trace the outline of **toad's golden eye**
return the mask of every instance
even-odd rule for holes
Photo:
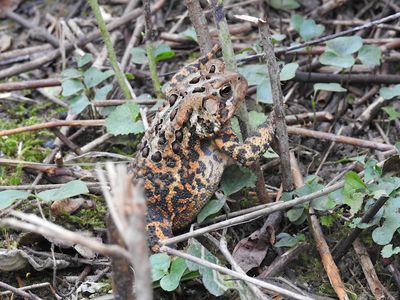
[[[221,97],[226,99],[230,97],[231,97],[232,93],[232,89],[230,85],[226,85],[222,87],[219,92]]]

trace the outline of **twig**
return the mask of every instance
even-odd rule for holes
[[[173,244],[184,241],[192,237],[196,237],[205,233],[231,226],[237,225],[244,222],[252,220],[256,218],[270,214],[277,211],[281,211],[303,203],[305,203],[328,194],[334,191],[343,187],[345,181],[341,181],[331,186],[324,188],[317,192],[278,204],[272,205],[256,211],[214,224],[201,228],[192,231],[178,236],[176,236],[160,242],[163,245],[168,245]]]
[[[31,293],[28,293],[18,288],[16,288],[1,281],[0,282],[0,287],[4,289],[6,289],[12,292],[13,293],[25,298],[25,299],[36,300],[43,300],[43,299]]]
[[[323,42],[339,37],[365,29],[366,29],[375,25],[391,21],[396,19],[400,17],[400,12],[396,12],[398,13],[364,24],[364,25],[354,27],[344,31],[329,35],[316,39],[306,42],[293,46],[277,50],[275,53],[277,55],[293,51],[322,43]],[[249,56],[239,60],[242,61],[253,60],[264,56],[264,54],[257,54]]]
[[[50,128],[54,127],[65,126],[104,126],[105,122],[105,120],[99,119],[95,120],[60,120],[47,122],[39,124],[12,129],[8,130],[4,130],[0,131],[0,136],[6,136],[29,131],[33,131]]]
[[[393,74],[332,74],[297,71],[293,80],[303,82],[308,82],[345,83],[364,83],[373,84],[371,83],[380,84],[395,84],[400,83],[400,76]]]
[[[146,205],[144,197],[137,187],[133,186],[131,177],[127,172],[126,167],[122,165],[114,166],[110,161],[106,166],[112,192],[112,194],[109,189],[103,173],[98,168],[97,172],[100,182],[102,183],[103,191],[113,222],[118,230],[123,242],[129,250],[133,267],[135,271],[135,286],[137,299],[152,300],[152,284],[151,275],[148,257],[149,255],[146,230]],[[114,270],[115,273],[120,270]]]
[[[244,271],[236,261],[228,249],[227,243],[225,238],[223,234],[219,241],[210,234],[206,234],[206,236],[221,252],[224,256],[227,261],[231,266],[233,270],[242,274],[247,275]],[[249,289],[253,292],[254,296],[258,299],[266,300],[268,299],[262,291],[255,285],[245,282],[248,286]]]
[[[0,190],[33,190],[37,191],[42,190],[54,189],[59,188],[65,185],[66,184],[47,184],[43,185],[16,185],[4,186],[0,186]],[[99,183],[87,182],[85,182],[86,186],[91,187],[99,187],[100,185]]]
[[[278,144],[282,175],[281,175],[283,190],[287,192],[292,190],[294,186],[291,171],[289,152],[289,147],[287,127],[285,121],[283,95],[279,78],[279,69],[277,64],[269,31],[269,25],[265,20],[259,19],[258,22],[261,40],[265,56],[267,71],[269,75],[274,105],[274,110],[276,117],[276,137],[278,141]]]
[[[348,235],[337,244],[332,251],[335,262],[338,262],[348,251],[355,240],[361,233],[363,229],[357,227],[352,230],[350,234]],[[389,197],[385,196],[381,196],[365,213],[361,219],[360,224],[367,223],[374,217],[381,207],[385,204]]]
[[[90,238],[68,230],[60,226],[38,217],[32,214],[27,214],[15,211],[10,212],[10,214],[15,217],[21,218],[22,221],[12,218],[5,218],[0,221],[0,223],[11,227],[34,232],[49,237],[47,238],[63,239],[74,244],[79,244],[90,249],[95,252],[108,256],[122,256],[130,258],[130,254],[124,249],[115,245],[107,245],[97,241],[96,239]]]
[[[296,299],[305,300],[312,300],[312,298],[305,296],[300,295],[269,283],[259,280],[226,268],[210,262],[177,250],[171,248],[166,246],[162,246],[160,250],[169,254],[184,258],[185,259],[206,267],[210,268],[224,274],[230,275],[231,276],[251,283],[280,294],[289,297]]]
[[[207,27],[207,22],[199,2],[198,0],[184,0],[187,7],[190,19],[195,29],[198,42],[200,46],[200,54],[205,55],[211,51],[212,47],[212,41],[210,33]]]
[[[49,79],[32,80],[16,82],[12,82],[0,83],[0,92],[6,92],[19,90],[28,89],[33,89],[45,87],[50,87],[57,86],[61,85],[61,81],[59,79],[55,78],[47,78]]]
[[[373,264],[368,254],[368,251],[358,238],[353,242],[353,248],[356,254],[361,266],[363,270],[364,275],[367,280],[370,290],[374,296],[375,299],[385,299],[384,291],[384,287],[380,281],[377,275]],[[390,295],[387,297],[391,300],[394,300],[394,297]]]
[[[347,144],[359,147],[368,148],[377,150],[381,151],[385,151],[394,149],[394,146],[360,139],[345,136],[337,135],[330,133],[316,131],[297,127],[287,127],[289,135],[298,135],[302,136],[333,141],[339,143]]]

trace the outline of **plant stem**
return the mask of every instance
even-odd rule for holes
[[[163,97],[162,96],[161,85],[158,76],[156,65],[156,60],[154,54],[154,49],[153,45],[151,41],[147,41],[146,44],[146,52],[148,59],[150,74],[153,83],[153,87],[156,95],[159,98]]]
[[[150,0],[144,0],[143,3],[144,8],[145,26],[145,36],[144,38],[146,46],[146,52],[148,60],[150,72],[154,90],[157,97],[160,98],[162,97],[161,85],[158,77],[156,65],[156,59],[154,55],[154,48],[153,44],[154,38],[154,33],[152,28],[153,26],[151,18]]]
[[[126,99],[133,99],[125,77],[118,65],[117,58],[113,46],[111,42],[109,33],[106,27],[105,22],[101,14],[97,0],[88,0],[96,19],[100,31],[104,42],[108,52],[108,57],[115,73],[118,83],[120,87],[123,92]]]

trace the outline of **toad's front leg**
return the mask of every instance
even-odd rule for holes
[[[268,148],[272,142],[276,126],[274,111],[269,116],[268,120],[252,131],[243,143],[240,142],[230,126],[221,132],[219,137],[215,139],[215,143],[220,150],[228,154],[229,156],[242,165],[249,167],[253,165],[256,161]]]
[[[149,206],[147,216],[147,223],[148,241],[150,249],[153,253],[158,252],[160,248],[159,241],[165,240],[173,236],[172,229],[172,222],[161,213],[160,211]]]

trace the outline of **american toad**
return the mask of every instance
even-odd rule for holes
[[[225,167],[233,161],[246,166],[251,166],[269,146],[274,132],[274,114],[270,116],[268,122],[263,124],[241,144],[230,126],[230,119],[246,97],[248,85],[246,79],[238,73],[226,71],[223,62],[215,57],[220,47],[216,46],[207,56],[202,57],[185,67],[174,76],[166,93],[167,101],[157,114],[143,138],[133,167],[135,178],[141,179],[144,185],[144,192],[148,202],[147,226],[152,250],[158,251],[157,241],[172,237],[172,231],[189,225],[200,210],[209,200],[216,190]]]

